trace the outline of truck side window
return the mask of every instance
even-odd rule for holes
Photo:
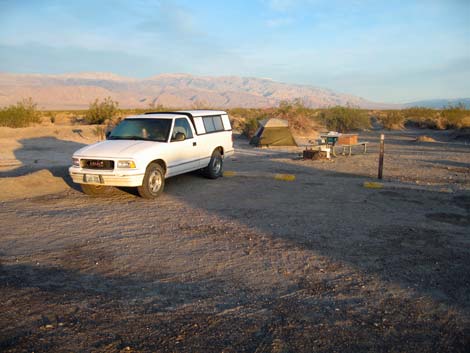
[[[223,131],[224,129],[222,121],[221,116],[209,116],[207,117],[203,117],[203,121],[205,129],[207,133],[212,132],[219,131]]]
[[[172,140],[175,139],[176,133],[180,132],[185,134],[187,140],[188,139],[193,138],[193,134],[191,128],[187,119],[185,118],[176,118],[174,126],[172,136]]]
[[[213,119],[214,124],[216,131],[223,131],[224,129],[224,128],[221,116],[214,116]]]
[[[203,122],[205,129],[206,133],[209,133],[215,131],[215,128],[212,117],[203,117]]]

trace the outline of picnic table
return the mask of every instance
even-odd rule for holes
[[[348,156],[351,156],[353,147],[358,146],[363,146],[363,154],[367,153],[367,147],[368,143],[367,141],[359,142],[357,140],[359,135],[355,134],[347,134],[333,133],[329,132],[331,133],[325,134],[320,136],[330,148],[333,156],[337,157],[336,150],[338,148],[342,148],[342,155],[346,155],[346,151],[348,150]]]
[[[352,155],[352,148],[356,146],[363,146],[363,154],[367,153],[367,146],[369,142],[365,141],[364,142],[360,142],[353,144],[349,144],[333,145],[331,148],[332,154],[333,156],[337,156],[336,153],[336,148],[342,148],[342,155],[346,155],[346,150],[349,149],[348,156],[350,156]]]

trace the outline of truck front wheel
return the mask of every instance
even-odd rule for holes
[[[151,163],[147,168],[143,181],[142,185],[137,188],[140,196],[144,198],[150,199],[158,197],[162,192],[164,188],[165,180],[165,174],[163,169],[161,165],[157,163]]]

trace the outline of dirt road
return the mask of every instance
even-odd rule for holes
[[[296,152],[251,149],[244,140],[237,141],[237,156],[226,162],[225,169],[258,175],[225,177],[214,181],[192,174],[168,179],[164,196],[155,201],[143,200],[126,191],[114,191],[105,197],[90,198],[73,189],[51,195],[0,202],[0,350],[7,352],[401,352],[468,352],[470,345],[470,146],[415,142],[412,134],[404,132],[387,135],[385,174],[395,184],[380,190],[363,188],[363,182],[376,173],[378,133],[370,133],[366,138],[373,143],[369,153],[337,158],[331,162],[298,160]],[[270,173],[289,173],[297,175],[294,182],[279,181],[269,177]]]

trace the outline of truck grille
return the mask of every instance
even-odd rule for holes
[[[86,159],[82,159],[81,162],[81,167],[87,169],[109,170],[113,170],[114,168],[114,161],[110,160],[98,160]]]

